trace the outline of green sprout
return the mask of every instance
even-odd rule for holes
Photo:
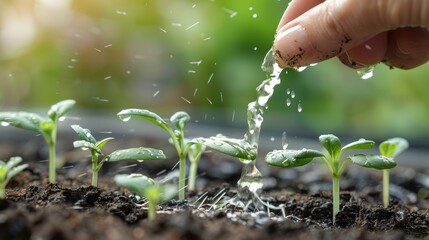
[[[402,138],[391,138],[381,143],[379,147],[380,154],[386,157],[394,159],[398,155],[404,151],[409,147],[408,141]],[[385,207],[388,207],[389,203],[389,173],[388,169],[384,169],[383,172],[383,202]]]
[[[4,162],[0,160],[0,199],[4,199],[6,195],[5,194],[5,189],[10,179],[28,167],[28,164],[17,165],[21,162],[22,162],[22,158],[20,157],[11,157],[7,163]]]
[[[395,158],[409,147],[408,141],[406,139],[400,138],[396,137],[398,138],[392,138],[385,141],[380,144],[379,149],[381,155],[390,158],[394,160]],[[383,201],[384,207],[388,208],[389,202],[389,173],[388,169],[384,169],[383,172]]]
[[[162,201],[166,201],[174,197],[177,193],[177,188],[170,184],[163,184],[157,183],[152,179],[145,176],[141,174],[137,174],[125,175],[121,174],[114,177],[115,182],[133,192],[137,193],[138,195],[146,198],[148,202],[148,217],[150,221],[155,220],[156,216],[156,206]]]
[[[4,125],[11,125],[23,129],[37,132],[41,134],[49,147],[49,179],[50,183],[56,183],[56,152],[57,130],[58,122],[65,117],[64,116],[75,104],[75,100],[63,100],[51,106],[50,110],[48,112],[48,117],[42,117],[38,114],[25,112],[0,112],[0,122]]]
[[[102,149],[108,141],[112,140],[114,138],[106,138],[98,142],[91,134],[90,130],[82,128],[78,125],[72,125],[73,130],[76,132],[80,139],[80,140],[74,142],[73,144],[75,148],[81,148],[85,150],[89,150],[91,152],[92,168],[92,186],[97,187],[98,183],[98,174],[101,168],[105,162],[114,162],[124,160],[136,160],[140,161],[145,160],[161,160],[166,158],[162,150],[147,148],[139,147],[141,148],[132,148],[119,150],[115,151],[110,154],[106,156],[99,162],[99,156],[102,155]]]
[[[375,142],[363,139],[350,143],[342,147],[339,138],[331,134],[327,135],[322,135],[318,138],[321,144],[326,150],[328,152],[325,154],[319,151],[310,149],[292,150],[275,150],[267,154],[265,161],[270,165],[284,168],[297,167],[305,165],[309,163],[316,158],[320,158],[327,168],[332,178],[333,215],[333,221],[335,224],[335,217],[339,210],[339,204],[340,200],[339,193],[339,180],[345,169],[349,161],[360,166],[377,169],[389,169],[395,167],[396,163],[390,158],[382,156],[359,154],[351,155],[345,158],[342,157],[343,153],[353,150],[370,150],[375,144]]]
[[[170,117],[170,122],[174,124],[175,128],[171,126],[162,118],[156,114],[148,110],[142,109],[126,109],[121,111],[117,114],[119,118],[123,121],[128,121],[132,117],[139,117],[144,119],[150,122],[163,129],[167,132],[171,139],[175,147],[179,157],[179,200],[185,200],[186,157],[190,147],[193,143],[189,142],[185,142],[185,138],[184,129],[186,125],[190,120],[190,116],[185,112],[181,111],[177,112]]]
[[[205,151],[205,146],[200,144],[194,143],[196,144],[191,144],[188,151],[188,157],[190,162],[189,173],[188,186],[188,190],[195,190],[195,185],[197,173],[198,165],[200,161],[202,153]]]

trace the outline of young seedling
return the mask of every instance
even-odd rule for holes
[[[112,140],[114,138],[106,138],[98,142],[91,134],[90,130],[82,128],[78,125],[72,125],[73,130],[76,132],[80,139],[79,141],[75,141],[73,144],[75,148],[81,148],[84,150],[88,150],[91,152],[92,168],[92,186],[97,187],[98,183],[98,174],[101,168],[105,162],[112,162],[124,160],[161,160],[166,158],[162,150],[147,148],[139,147],[141,148],[133,148],[118,150],[106,156],[99,162],[99,156],[102,155],[102,149],[108,141]]]
[[[132,117],[139,117],[144,119],[150,122],[163,129],[167,132],[171,139],[175,147],[179,157],[179,200],[185,200],[185,189],[186,167],[186,158],[189,148],[192,143],[185,143],[185,138],[184,129],[186,125],[190,120],[190,116],[185,112],[181,111],[177,112],[170,117],[170,122],[174,124],[175,128],[171,126],[162,118],[156,114],[150,111],[143,109],[126,109],[121,111],[117,114],[119,118],[123,121],[128,121]]]
[[[116,183],[141,196],[146,198],[148,202],[148,217],[150,221],[155,220],[156,216],[156,206],[162,201],[166,201],[174,197],[177,193],[177,188],[172,185],[168,184],[163,184],[157,183],[152,179],[145,176],[141,174],[133,174],[129,175],[115,175],[114,179]]]
[[[205,146],[197,143],[195,143],[190,145],[188,152],[188,156],[190,163],[189,175],[188,184],[188,190],[195,190],[196,174],[197,176],[198,165],[200,161],[202,153],[205,151]]]
[[[379,147],[380,154],[384,157],[389,158],[393,160],[400,154],[404,151],[409,147],[408,141],[406,139],[400,138],[391,138],[381,143]],[[389,170],[387,169],[383,169],[383,201],[384,207],[388,208],[389,202]]]
[[[42,117],[38,114],[25,112],[0,112],[0,122],[4,125],[11,125],[23,129],[37,132],[41,134],[48,145],[49,149],[49,180],[52,184],[56,182],[56,152],[57,130],[58,123],[64,116],[75,104],[75,100],[63,100],[51,106],[50,110],[48,112],[48,117]]]
[[[28,167],[28,164],[17,165],[22,161],[22,157],[11,157],[7,163],[4,162],[0,160],[0,199],[4,199],[5,197],[5,189],[10,179]]]
[[[362,139],[348,144],[342,147],[339,138],[331,134],[326,135],[322,135],[318,138],[321,144],[326,150],[328,152],[325,154],[319,151],[310,149],[292,150],[275,150],[267,154],[265,161],[270,165],[284,168],[304,166],[316,158],[320,158],[327,168],[332,178],[333,213],[333,223],[335,223],[335,217],[339,210],[339,180],[345,169],[348,162],[351,162],[364,167],[378,169],[389,169],[395,167],[396,163],[390,158],[382,156],[359,154],[349,156],[343,159],[342,155],[347,151],[356,150],[370,150],[375,144],[373,141]]]

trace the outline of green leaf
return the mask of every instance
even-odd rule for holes
[[[167,131],[172,131],[171,127],[170,127],[166,121],[156,114],[148,110],[142,109],[126,109],[121,111],[117,114],[119,118],[123,121],[127,121],[132,117],[140,117],[145,119],[151,122]]]
[[[82,148],[82,150],[85,150],[90,149],[95,151],[99,153],[101,153],[99,149],[96,146],[96,145],[90,142],[88,142],[84,140],[73,141],[73,146],[76,148]]]
[[[375,142],[370,140],[360,139],[359,140],[348,144],[341,149],[341,151],[346,152],[344,151],[355,150],[368,150],[372,148],[375,144]]]
[[[339,139],[339,138],[334,135],[330,134],[326,134],[328,135],[321,135],[319,138],[319,140],[321,144],[328,152],[331,157],[336,158],[338,157],[341,152],[341,143]]]
[[[179,130],[183,130],[188,122],[189,122],[191,118],[190,117],[187,112],[180,111],[178,112],[177,112],[171,116],[170,120]]]
[[[40,115],[32,113],[24,112],[0,112],[0,122],[8,123],[9,124],[15,127],[23,129],[37,132],[41,133],[40,124],[40,123],[45,121],[45,119],[40,116]]]
[[[379,170],[388,169],[394,168],[396,166],[396,162],[391,158],[379,155],[372,155],[359,154],[355,155],[349,156],[350,159],[353,163],[363,167],[377,169]]]
[[[318,151],[309,149],[302,149],[300,150],[275,150],[267,154],[265,161],[270,165],[285,168],[293,167],[297,167],[305,165],[311,162],[315,158],[324,156],[324,154]]]
[[[162,150],[157,149],[140,147],[141,148],[133,148],[118,150],[106,156],[106,161],[111,162],[125,160],[162,160],[166,158]]]
[[[256,151],[252,148],[250,144],[242,139],[238,139],[228,138],[224,136],[215,136],[208,138],[196,138],[190,141],[190,142],[194,143],[201,144],[224,154],[242,159],[254,160],[256,157]]]
[[[394,158],[398,155],[404,151],[409,147],[409,143],[406,139],[397,137],[398,138],[392,138],[385,141],[380,144],[379,149],[380,153],[385,156],[388,157]]]
[[[152,186],[155,184],[154,180],[141,174],[133,174],[129,175],[121,174],[115,176],[114,179],[116,183],[124,187],[133,192],[137,193],[138,195],[146,197],[146,193],[145,193],[147,188]]]
[[[102,140],[96,143],[97,150],[98,148],[101,152],[101,150],[105,145],[108,141],[109,143],[109,141],[114,139],[113,137],[109,137],[109,138],[102,139]]]
[[[48,111],[48,115],[52,121],[57,122],[57,120],[68,112],[75,104],[76,103],[75,100],[63,100],[51,106],[50,110]]]
[[[71,125],[71,127],[77,134],[80,140],[83,140],[91,143],[96,144],[97,141],[96,140],[92,135],[90,130],[88,129],[82,128],[81,126],[77,125]]]
[[[193,143],[188,141],[190,145],[189,147],[188,154],[190,162],[198,162],[201,156],[202,152],[204,152],[206,146],[198,143]]]

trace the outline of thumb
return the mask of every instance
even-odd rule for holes
[[[327,0],[322,3],[317,5],[293,20],[280,27],[274,42],[274,47],[277,61],[281,67],[295,67],[304,66],[324,60],[340,54],[347,50],[360,44],[380,33],[402,27],[420,27],[429,29],[429,1],[423,0],[362,0],[358,1],[354,0]]]

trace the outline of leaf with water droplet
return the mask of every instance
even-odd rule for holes
[[[391,158],[379,155],[373,155],[358,154],[347,157],[353,162],[353,163],[363,167],[376,169],[381,170],[386,169],[390,169],[396,167],[396,162]]]
[[[84,140],[91,143],[95,144],[97,142],[96,140],[92,135],[89,129],[82,128],[81,126],[77,125],[71,125],[71,127],[77,134],[80,140]]]
[[[370,140],[362,139],[357,140],[359,141],[355,141],[348,144],[343,147],[342,147],[341,151],[346,152],[344,151],[355,150],[368,150],[373,148],[375,144],[375,142]]]
[[[51,106],[50,110],[48,111],[48,115],[51,119],[51,120],[55,122],[61,117],[65,115],[75,104],[76,103],[75,100],[69,100],[64,100],[57,103]]]
[[[293,167],[297,167],[305,165],[311,162],[315,158],[324,156],[324,154],[318,151],[309,149],[303,149],[299,150],[275,150],[268,153],[265,159],[265,162],[270,165],[285,168]]]
[[[82,148],[84,150],[90,149],[95,151],[99,153],[101,153],[94,143],[89,142],[84,140],[73,141],[73,146],[76,148]]]
[[[407,140],[403,138],[395,137],[397,138],[392,138],[382,142],[379,147],[380,152],[383,156],[395,158],[398,155],[404,151],[409,147],[409,144]]]
[[[178,111],[180,112],[177,112],[171,116],[170,120],[176,127],[182,131],[186,125],[190,120],[191,119],[188,113],[187,113],[183,111]]]
[[[144,109],[124,109],[117,114],[119,118],[123,121],[127,121],[132,117],[139,117],[149,121],[167,131],[172,131],[171,128],[166,121],[156,114],[148,110]]]
[[[19,128],[23,129],[37,132],[41,133],[40,124],[42,122],[46,121],[47,119],[41,117],[40,115],[32,113],[24,112],[0,112],[0,122],[4,123],[8,123],[13,126]]]
[[[111,162],[119,161],[124,160],[159,160],[166,159],[166,157],[163,152],[163,151],[158,149],[139,147],[141,148],[133,148],[118,150],[106,156],[106,161]]]
[[[242,159],[248,159],[252,160],[256,158],[256,153],[250,145],[250,144],[242,139],[238,139],[230,138],[223,136],[215,136],[208,138],[196,138],[190,141],[191,142],[204,145],[212,149],[222,153],[230,156],[235,157]]]
[[[155,184],[154,180],[148,177],[141,174],[133,174],[129,175],[121,174],[115,176],[114,179],[116,183],[130,190],[131,191],[136,193],[141,196],[145,196],[145,191],[147,187],[152,186]]]

